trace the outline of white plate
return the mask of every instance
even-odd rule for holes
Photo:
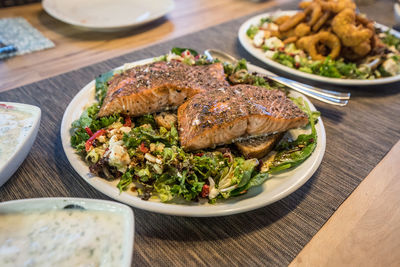
[[[325,150],[326,141],[324,125],[320,118],[316,126],[318,137],[318,141],[317,146],[313,154],[304,162],[295,169],[272,176],[263,185],[256,188],[251,188],[248,193],[238,197],[231,198],[227,200],[218,200],[216,204],[212,205],[204,201],[198,203],[179,201],[172,203],[162,203],[157,200],[151,199],[148,201],[143,201],[132,192],[123,192],[121,195],[116,185],[119,181],[110,182],[90,174],[88,166],[82,158],[77,154],[70,144],[70,131],[72,122],[79,118],[84,108],[90,103],[94,102],[94,90],[95,81],[92,81],[83,88],[73,99],[68,106],[63,117],[61,127],[61,136],[63,148],[70,163],[80,176],[93,187],[112,198],[138,208],[159,213],[182,216],[202,217],[227,215],[239,213],[265,206],[279,200],[293,192],[305,183],[312,175],[321,163]],[[249,70],[267,74],[270,72],[253,65],[249,65]],[[153,59],[148,59],[135,62],[136,65],[145,64],[153,61]],[[297,129],[290,131],[294,136],[305,131]],[[292,92],[293,96],[302,96],[296,92]],[[307,100],[312,110],[316,108]]]
[[[122,248],[124,257],[121,265],[126,267],[131,266],[131,262],[134,240],[134,217],[132,209],[125,205],[111,201],[93,199],[77,198],[35,198],[33,199],[26,199],[9,201],[0,203],[0,214],[10,213],[33,212],[40,212],[60,210],[69,205],[76,205],[91,211],[106,211],[121,215],[123,219],[123,226],[120,230],[124,232],[124,239],[122,244]]]
[[[293,10],[287,11],[278,11],[265,13],[251,18],[242,24],[240,28],[239,27],[238,37],[241,44],[249,53],[261,61],[272,67],[279,69],[282,73],[286,72],[299,77],[320,82],[338,85],[357,86],[365,86],[392,83],[400,80],[400,75],[389,77],[370,80],[346,79],[335,78],[331,78],[303,72],[283,65],[273,60],[266,57],[262,49],[257,48],[252,44],[251,39],[247,36],[246,32],[248,28],[252,25],[258,25],[261,18],[268,17],[278,17],[284,15],[292,15],[299,11]],[[382,29],[384,31],[390,30],[390,33],[400,38],[400,33],[396,31],[392,30],[388,27],[377,23],[375,23],[375,27]]]
[[[5,115],[0,109],[0,146],[3,142],[1,139],[8,133],[10,135],[9,129],[12,127],[23,128],[17,136],[13,135],[10,139],[5,140],[4,143],[8,142],[8,143],[12,142],[15,146],[8,152],[0,148],[0,187],[4,184],[18,168],[28,154],[35,140],[40,124],[41,112],[40,108],[30,105],[18,103],[6,102],[0,102],[0,104],[25,113],[29,116],[19,123],[8,116],[4,118],[1,117]]]
[[[104,31],[122,30],[128,28],[140,25],[157,19],[163,16],[169,12],[174,8],[174,0],[90,0],[86,1],[76,0],[43,0],[42,4],[45,11],[55,18],[69,24],[93,30]]]

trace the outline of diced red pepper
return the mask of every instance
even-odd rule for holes
[[[127,127],[131,127],[132,123],[130,116],[126,116],[125,119],[125,124],[123,126]]]
[[[295,63],[295,68],[299,68],[300,67],[300,63],[298,62]]]
[[[284,52],[285,51],[285,47],[279,47],[278,49],[280,52]]]
[[[150,150],[145,146],[144,142],[142,142],[139,147],[139,150],[144,153],[146,153]]]
[[[196,153],[195,156],[199,156],[200,157],[204,155],[204,153],[198,152],[200,153]]]
[[[205,198],[206,197],[209,195],[209,189],[210,191],[209,186],[210,185],[204,184],[202,188],[201,197]]]
[[[86,140],[85,147],[86,151],[89,151],[92,146],[94,140],[98,137],[104,134],[105,134],[106,131],[103,129],[96,131],[87,141]]]
[[[87,133],[90,137],[93,136],[93,133],[89,127],[85,127],[85,129]]]

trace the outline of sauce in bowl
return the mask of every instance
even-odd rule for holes
[[[118,213],[106,211],[65,209],[39,212],[0,213],[0,266],[70,266],[122,266],[123,259],[124,223],[124,217]]]
[[[4,164],[11,155],[14,154],[16,147],[22,142],[24,138],[32,127],[34,122],[34,115],[29,112],[21,110],[15,107],[6,105],[4,104],[0,104],[0,168]]]

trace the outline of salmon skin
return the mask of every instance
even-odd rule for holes
[[[120,113],[132,116],[137,116],[162,111],[171,108],[176,108],[189,98],[198,93],[228,85],[225,76],[223,66],[221,63],[199,66],[192,66],[176,61],[167,62],[160,61],[134,67],[114,76],[108,83],[109,84],[106,96],[98,114],[99,117]]]
[[[243,84],[234,86],[221,88],[205,93],[201,93],[194,96],[178,108],[178,124],[181,145],[187,150],[194,150],[212,147],[216,145],[228,144],[241,137],[246,137],[246,138],[287,131],[287,130],[304,126],[308,124],[308,116],[300,109],[280,90],[266,90],[265,88]]]

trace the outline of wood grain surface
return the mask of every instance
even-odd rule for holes
[[[327,222],[324,226],[303,249],[289,266],[399,266],[400,262],[400,192],[400,151],[400,140],[366,178]]]
[[[170,39],[214,25],[282,3],[288,0],[276,0],[257,2],[246,0],[220,0],[216,1],[204,0],[175,0],[175,9],[165,17],[144,26],[126,31],[110,33],[85,31],[59,21],[48,15],[42,8],[40,3],[8,8],[0,9],[0,17],[22,16],[43,34],[55,43],[56,47],[54,48],[17,57],[11,58],[5,61],[0,61],[0,92],[9,89],[40,80],[73,70],[129,52],[145,46]]]
[[[295,260],[292,265],[321,266],[325,265],[338,266],[346,265],[353,266],[400,266],[398,255],[400,235],[399,196],[399,167],[400,151],[398,143],[378,166],[380,159],[399,138],[400,112],[399,85],[374,88],[355,88],[351,90],[353,98],[349,106],[342,109],[317,104],[327,124],[328,145],[323,164],[309,183],[289,197],[268,207],[244,214],[222,218],[202,219],[179,218],[159,215],[135,209],[137,221],[137,231],[133,266],[152,265],[237,265],[241,264],[262,265],[287,265],[313,236],[312,240]],[[166,17],[150,25],[124,33],[116,33],[106,37],[101,34],[79,31],[48,16],[38,4],[12,8],[0,9],[0,17],[23,16],[35,27],[56,43],[56,48],[10,59],[0,63],[0,91],[14,88],[138,49],[161,41],[175,38],[184,34],[276,5],[282,1],[255,3],[243,0],[224,0],[218,1],[202,0],[190,1],[178,0],[177,9]],[[226,30],[236,32],[241,20],[201,33],[178,39],[163,46],[152,47],[49,80],[0,94],[0,99],[36,104],[43,108],[42,125],[37,139],[29,156],[9,182],[0,189],[0,201],[23,198],[51,196],[69,196],[99,198],[107,198],[80,179],[68,163],[60,145],[59,129],[62,112],[76,91],[98,74],[125,62],[160,54],[173,44],[191,44],[200,49],[212,47],[223,49],[239,56],[250,58],[253,63],[260,64],[241,49],[234,37],[219,33]],[[390,26],[394,23],[392,1],[383,0],[359,7],[361,11],[380,22]],[[351,197],[346,198],[361,181],[359,186]],[[332,213],[334,216],[317,232]],[[375,165],[374,171],[362,181]]]

